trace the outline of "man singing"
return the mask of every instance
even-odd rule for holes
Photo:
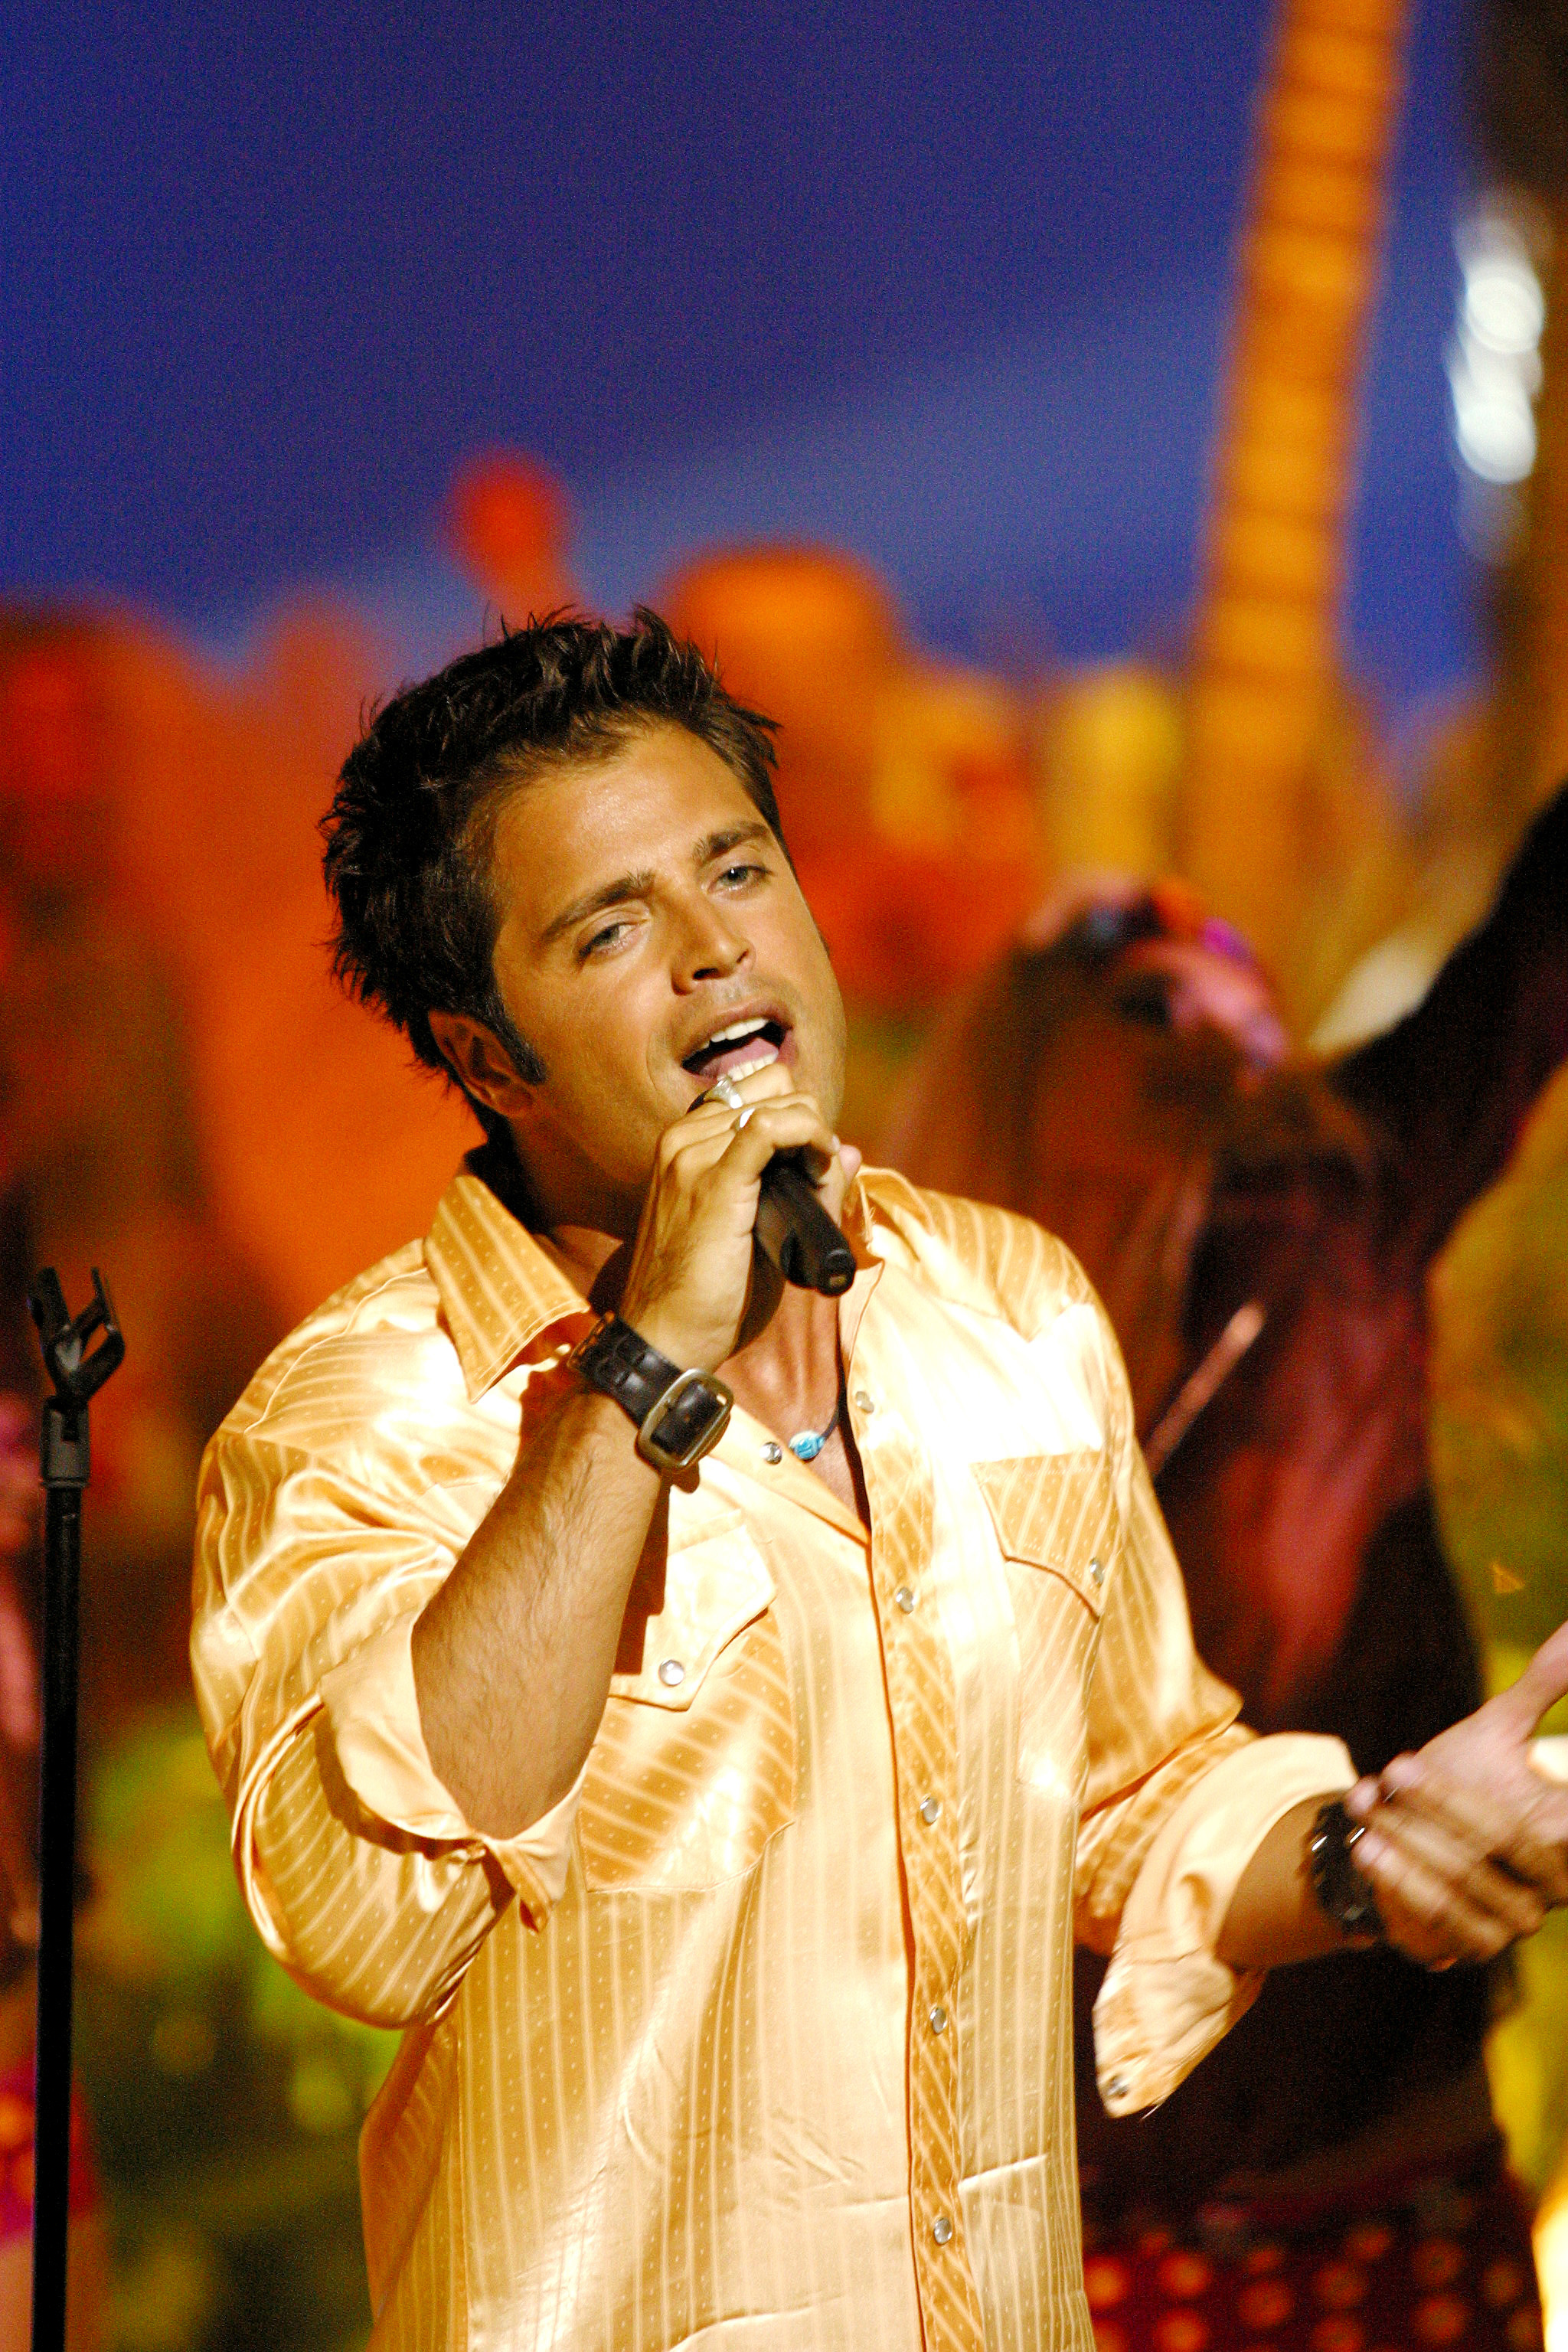
[[[1481,1821],[1460,1727],[1355,1845],[1346,1751],[1318,1737],[1251,1738],[1193,1649],[1180,1578],[1135,1445],[1121,1362],[1092,1292],[1061,1245],[1026,1222],[864,1171],[837,1136],[845,1023],[832,969],[782,844],[766,729],[646,614],[631,631],[559,620],[503,638],[391,702],[348,759],[327,828],[341,973],[465,1090],[486,1129],[427,1234],[340,1292],[272,1356],[211,1444],[202,1482],[194,1663],[247,1904],[268,1947],[323,2000],[405,2035],[362,2142],[364,2215],[377,2346],[866,2352],[1088,2346],[1073,2149],[1069,1954],[1075,1937],[1110,1957],[1096,2023],[1100,2093],[1115,2114],[1160,2102],[1242,2011],[1268,1967],[1384,1934],[1423,1963],[1489,1957],[1563,1895],[1563,1824],[1526,1763],[1527,1708],[1471,1718],[1488,1759]],[[854,1281],[837,1299],[785,1285],[754,1240],[763,1172],[780,1153],[803,1164],[855,1252]]]

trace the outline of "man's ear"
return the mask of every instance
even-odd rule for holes
[[[507,1050],[485,1024],[462,1014],[435,1009],[427,1015],[431,1033],[446,1062],[470,1096],[504,1118],[524,1117],[533,1105],[534,1089],[518,1072]]]

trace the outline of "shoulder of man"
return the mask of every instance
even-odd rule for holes
[[[416,1357],[427,1373],[431,1355],[451,1358],[453,1379],[460,1381],[455,1349],[440,1325],[440,1297],[424,1260],[423,1244],[417,1240],[406,1243],[338,1290],[297,1326],[259,1367],[212,1439],[211,1448],[270,1429],[281,1441],[299,1411],[319,1413],[323,1389],[366,1397],[381,1386],[405,1387]]]
[[[859,1180],[869,1214],[869,1248],[885,1262],[900,1265],[926,1288],[950,1303],[996,1317],[1030,1339],[1071,1307],[1086,1305],[1099,1310],[1099,1301],[1082,1268],[1067,1245],[1031,1220],[991,1205],[924,1190],[890,1169],[867,1168]]]

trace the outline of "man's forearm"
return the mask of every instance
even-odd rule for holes
[[[1217,1958],[1235,1969],[1261,1969],[1363,1947],[1376,1937],[1349,1938],[1319,1905],[1312,1884],[1310,1842],[1318,1811],[1336,1791],[1299,1805],[1277,1822],[1249,1861],[1232,1898],[1216,1946]],[[1414,1874],[1403,1885],[1380,1876],[1373,1885],[1384,1934],[1391,1944],[1424,1967],[1491,1959],[1531,1924],[1523,1917],[1522,1891],[1476,1869],[1456,1843],[1436,1838],[1418,1878]],[[1384,1834],[1408,1862],[1421,1835],[1419,1830],[1385,1828]]]
[[[515,1836],[560,1801],[576,1778],[602,1718],[628,1594],[660,1494],[659,1475],[636,1453],[632,1425],[617,1403],[593,1391],[574,1389],[534,1432],[491,1509],[413,1630],[412,1658],[423,1733],[432,1766],[469,1822],[489,1836]]]
[[[1547,1672],[1521,1685],[1522,1699],[1508,1692],[1384,1776],[1402,1782],[1394,1797],[1380,1802],[1377,1783],[1362,1782],[1347,1800],[1347,1809],[1367,1832],[1355,1850],[1356,1869],[1373,1897],[1387,1941],[1427,1968],[1490,1960],[1520,1937],[1535,1931],[1548,1905],[1568,1898],[1568,1825],[1554,1802],[1558,1795],[1522,1761],[1535,1720],[1568,1678],[1567,1627],[1535,1662]],[[1256,1850],[1236,1889],[1215,1948],[1225,1964],[1240,1969],[1270,1967],[1343,1948],[1347,1939],[1317,1905],[1309,1843],[1320,1800],[1310,1800],[1282,1818]],[[1468,1777],[1455,1777],[1452,1765],[1468,1761]]]
[[[1313,1823],[1326,1795],[1296,1806],[1275,1824],[1252,1856],[1233,1895],[1216,1946],[1217,1957],[1227,1966],[1239,1970],[1260,1969],[1326,1955],[1345,1948],[1345,1937],[1319,1905],[1312,1888],[1309,1847]]]

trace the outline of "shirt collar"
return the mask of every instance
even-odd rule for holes
[[[425,1263],[437,1290],[471,1401],[493,1386],[542,1332],[564,1320],[591,1315],[589,1305],[479,1172],[480,1152],[470,1153],[443,1195],[424,1245]]]
[[[846,1192],[840,1222],[843,1231],[858,1255],[864,1257],[870,1241],[874,1221],[872,1201],[862,1181],[862,1175],[872,1171],[858,1171]]]
[[[483,1148],[469,1153],[443,1194],[423,1248],[426,1265],[437,1287],[471,1401],[479,1397],[504,1375],[540,1334],[557,1323],[593,1314],[589,1303],[553,1262],[482,1174]],[[846,1199],[843,1222],[846,1234],[864,1253],[872,1227],[871,1206],[858,1176]]]

